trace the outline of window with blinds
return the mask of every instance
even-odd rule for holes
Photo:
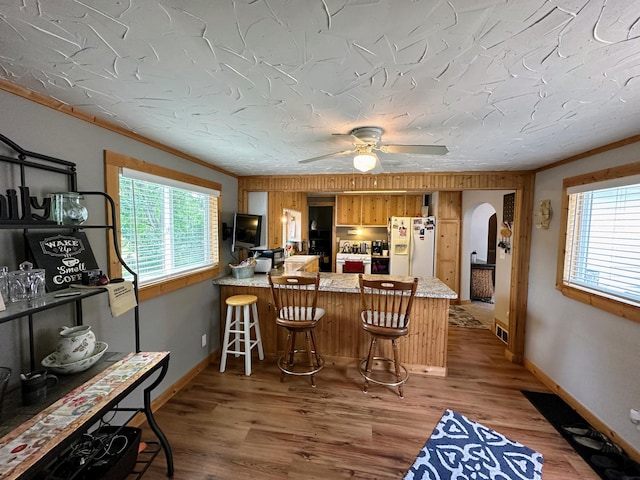
[[[124,260],[138,275],[138,283],[142,286],[217,265],[219,261],[218,242],[218,191],[122,167],[119,178],[120,224],[121,230],[121,249]]]
[[[609,181],[586,184],[567,188],[568,201],[563,278],[564,285],[634,305],[640,305],[640,178],[633,176]]]

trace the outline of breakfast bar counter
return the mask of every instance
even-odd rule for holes
[[[419,281],[414,301],[408,335],[399,340],[400,360],[412,373],[423,373],[436,376],[447,376],[446,356],[448,328],[448,313],[450,300],[457,298],[457,294],[436,277],[418,277]],[[358,274],[321,273],[317,306],[327,312],[316,328],[316,337],[319,352],[326,357],[364,358],[368,347],[368,339],[360,324],[360,300]],[[220,286],[221,298],[221,320],[225,318],[225,299],[236,294],[250,294],[258,297],[258,314],[263,346],[266,355],[276,356],[285,349],[286,332],[276,326],[272,297],[266,274],[257,274],[251,278],[242,279],[226,276],[214,279],[212,284]],[[399,278],[387,275],[366,275],[373,278]],[[383,350],[385,356],[391,356],[390,347],[388,352]],[[299,275],[316,275],[300,271]]]

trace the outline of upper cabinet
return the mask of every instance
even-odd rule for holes
[[[405,199],[405,216],[414,217],[419,217],[423,215],[422,211],[424,204],[424,194],[412,194],[410,195],[404,195]]]
[[[389,195],[362,195],[362,225],[386,226],[388,222],[388,205]]]
[[[361,225],[362,201],[362,195],[336,195],[336,225]]]
[[[336,199],[337,215],[337,225],[351,226],[355,225],[372,226],[387,226],[388,218],[395,216],[422,216],[423,194],[391,195],[348,195],[337,195]]]

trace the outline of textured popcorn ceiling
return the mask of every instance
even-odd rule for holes
[[[199,0],[41,0],[0,0],[0,77],[46,95],[240,175],[348,173],[353,171],[350,155],[299,165],[297,161],[351,148],[350,136],[333,136],[359,126],[372,125],[384,128],[383,142],[401,144],[444,144],[451,150],[445,157],[380,154],[385,172],[498,170],[531,169],[640,132],[640,0],[395,0]]]

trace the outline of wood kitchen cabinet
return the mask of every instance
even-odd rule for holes
[[[395,217],[393,216],[400,217],[405,216],[405,195],[390,195],[388,199],[388,217]]]
[[[390,217],[397,216],[401,217],[422,216],[423,194],[410,194],[408,195],[337,195],[336,201],[337,211],[337,225],[386,226]]]
[[[407,217],[422,216],[423,194],[408,194],[406,195],[390,195],[388,202],[388,217],[398,216],[399,217]]]
[[[389,195],[362,195],[362,207],[361,224],[364,225],[386,226],[388,221],[388,203]]]
[[[361,224],[362,202],[362,195],[336,195],[336,225],[346,225],[348,226]]]
[[[403,197],[405,197],[405,216],[413,217],[417,217],[422,216],[422,209],[424,202],[424,194],[408,194]]]
[[[337,211],[337,225],[345,225],[350,226],[354,225],[377,226],[387,226],[388,210],[387,206],[389,195],[337,195],[336,201]]]

